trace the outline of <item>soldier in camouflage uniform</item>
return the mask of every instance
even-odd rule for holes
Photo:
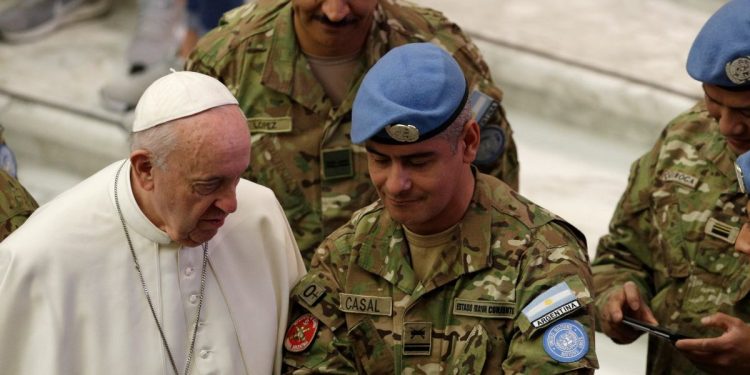
[[[15,178],[16,168],[16,164],[15,157],[6,144],[3,135],[4,127],[0,124],[0,184],[1,188],[0,193],[0,241],[6,238],[9,234],[17,229],[33,212],[39,206],[34,199],[28,192]]]
[[[366,142],[371,177],[381,199],[355,213],[349,222],[329,236],[317,250],[309,273],[294,287],[292,319],[285,343],[285,373],[413,374],[590,373],[598,366],[593,343],[593,302],[590,294],[591,278],[583,236],[574,227],[524,198],[500,180],[477,171],[471,164],[479,144],[479,127],[468,109],[466,87],[460,68],[448,54],[429,42],[396,47],[383,57],[365,76],[353,106],[352,142]]]
[[[750,0],[736,0],[728,3],[707,21],[691,48],[687,66],[690,75],[703,83],[705,99],[667,125],[654,147],[633,164],[627,187],[614,214],[609,233],[601,239],[593,266],[599,327],[617,343],[630,343],[641,334],[622,324],[622,316],[629,316],[655,324],[691,337],[702,338],[723,335],[720,348],[705,340],[677,340],[676,344],[650,336],[647,373],[652,374],[699,374],[705,371],[727,373],[750,373],[748,369],[738,370],[750,364],[750,353],[742,354],[750,338],[750,333],[738,334],[750,319],[750,256],[735,250],[734,245],[741,226],[747,220],[746,207],[748,199],[739,189],[733,164],[738,155],[750,149]]]
[[[0,187],[2,185],[0,201],[0,241],[6,238],[12,232],[24,223],[26,220],[38,206],[34,199],[17,180],[0,168]]]
[[[512,187],[518,189],[518,163],[511,130],[501,105],[502,91],[493,83],[490,73],[477,48],[459,28],[437,11],[390,0],[366,0],[358,2],[294,0],[260,0],[226,13],[219,27],[202,38],[188,60],[186,67],[216,77],[228,86],[238,99],[247,117],[252,134],[252,159],[245,177],[271,188],[277,195],[286,213],[304,258],[309,262],[314,250],[327,235],[347,221],[355,211],[377,198],[367,176],[367,159],[364,149],[351,144],[350,136],[352,101],[363,75],[382,55],[392,48],[407,43],[428,41],[437,44],[451,53],[461,66],[471,87],[482,100],[476,100],[477,111],[482,113],[482,141],[476,163],[480,171],[497,176]]]

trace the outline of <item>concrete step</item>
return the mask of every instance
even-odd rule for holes
[[[98,90],[116,72],[125,70],[124,52],[135,24],[135,5],[133,1],[118,2],[112,12],[105,17],[68,26],[42,39],[24,44],[0,44],[0,122],[5,128],[6,141],[16,154],[19,166],[19,178],[40,203],[44,203],[74,184],[115,160],[127,155],[127,115],[106,111],[99,103]]]
[[[506,95],[506,105],[522,109],[558,123],[584,129],[615,140],[649,144],[669,120],[703,97],[700,85],[686,74],[685,65],[690,45],[705,20],[726,1],[716,0],[675,1],[671,0],[638,0],[625,2],[617,0],[577,0],[561,2],[554,0],[474,0],[470,4],[448,0],[416,0],[418,4],[443,11],[446,16],[460,25],[479,47]]]

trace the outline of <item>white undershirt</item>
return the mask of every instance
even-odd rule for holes
[[[421,235],[411,231],[406,226],[402,226],[404,230],[410,252],[412,267],[418,279],[424,283],[440,268],[437,267],[439,259],[444,258],[447,252],[455,251],[454,236],[458,228],[457,224],[441,232],[427,235]]]
[[[335,58],[314,56],[304,52],[312,72],[323,88],[326,94],[332,102],[333,106],[337,108],[346,97],[352,83],[353,76],[360,63],[361,50],[352,54]]]

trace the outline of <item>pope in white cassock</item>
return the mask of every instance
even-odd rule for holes
[[[136,109],[130,158],[113,163],[42,207],[18,230],[0,244],[0,374],[278,374],[287,315],[289,290],[305,270],[284,213],[271,190],[240,178],[250,159],[250,139],[245,117],[228,89],[215,79],[193,72],[174,72],[154,82],[143,95]]]

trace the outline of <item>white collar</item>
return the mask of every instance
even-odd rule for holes
[[[113,173],[109,186],[110,196],[114,205],[114,187],[115,175],[119,172],[119,177],[117,185],[119,202],[123,216],[129,228],[136,232],[140,235],[154,242],[164,245],[172,242],[167,233],[161,230],[150,221],[139,207],[135,199],[132,188],[130,175],[131,167],[130,159],[126,159],[121,163],[116,163],[115,173]]]

